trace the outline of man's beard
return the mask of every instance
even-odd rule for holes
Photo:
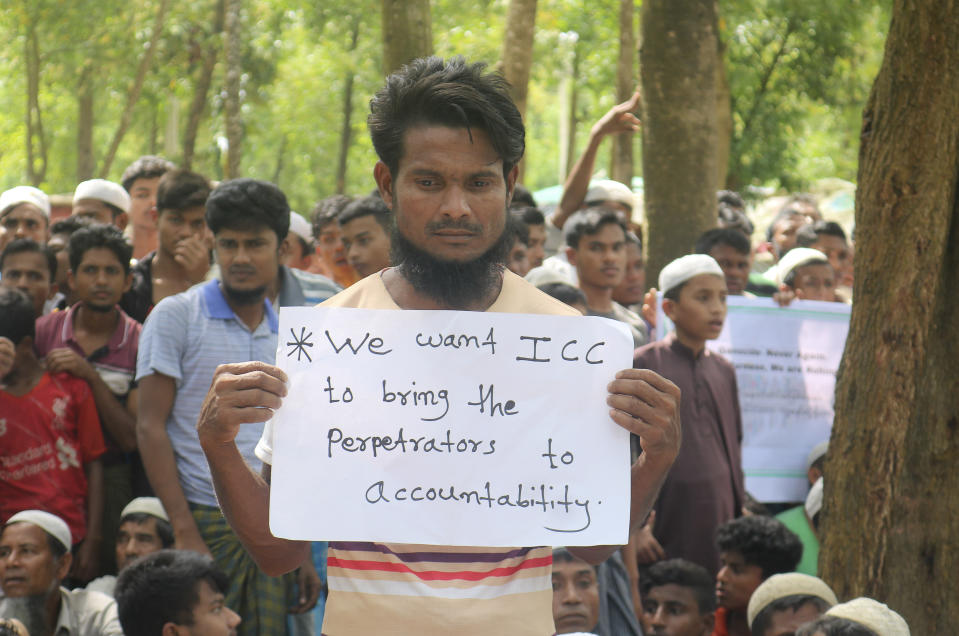
[[[223,290],[226,297],[236,305],[255,305],[263,302],[268,288],[266,285],[251,289],[239,289],[229,286],[223,282]]]
[[[499,284],[512,239],[505,227],[496,242],[483,254],[471,261],[461,262],[441,260],[413,244],[394,226],[391,242],[392,261],[415,290],[424,294],[441,304],[454,309],[463,308],[480,299],[487,297]],[[454,221],[446,221],[431,229],[462,228],[465,224]]]
[[[5,607],[4,617],[17,619],[24,624],[29,634],[50,634],[46,611],[47,595],[41,594],[23,597],[5,599],[4,603]],[[60,593],[54,589],[53,593]]]

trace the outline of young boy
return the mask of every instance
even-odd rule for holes
[[[681,450],[661,490],[655,508],[656,519],[652,534],[646,533],[648,547],[640,553],[665,554],[665,558],[683,558],[703,566],[713,574],[719,567],[719,555],[713,543],[714,532],[723,523],[739,515],[744,499],[741,460],[742,427],[735,372],[728,360],[705,349],[706,341],[719,337],[725,319],[727,290],[723,271],[712,257],[697,254],[685,256],[670,263],[660,272],[659,285],[664,294],[663,310],[675,325],[675,331],[663,340],[644,346],[635,353],[634,368],[653,370],[676,384],[682,391],[680,407],[683,435]]]
[[[99,458],[106,451],[93,398],[86,383],[68,374],[44,372],[34,352],[34,311],[30,299],[18,289],[0,288],[0,339],[5,338],[14,346],[13,363],[0,380],[0,521],[5,521],[18,511],[40,508],[55,513],[66,521],[75,542],[80,543],[75,555],[74,577],[85,582],[95,575],[100,540],[103,499],[102,465]]]
[[[653,564],[642,576],[641,587],[643,625],[644,633],[650,636],[709,636],[713,630],[715,610],[714,580],[703,567],[681,559],[674,559]]]
[[[786,303],[794,297],[798,299],[840,302],[835,293],[836,283],[836,273],[824,254],[818,250],[805,247],[796,247],[783,256],[778,265],[777,276],[779,281],[781,297]]]

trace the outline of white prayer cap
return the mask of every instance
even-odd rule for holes
[[[778,574],[771,576],[762,583],[753,593],[748,604],[747,611],[748,624],[751,629],[755,619],[762,610],[775,601],[793,595],[806,595],[818,597],[834,607],[838,602],[837,597],[828,585],[819,578],[802,573],[792,572],[793,573]]]
[[[820,477],[814,484],[807,495],[804,506],[807,515],[811,519],[821,511],[823,500],[823,488],[824,486],[823,477]]]
[[[122,511],[120,517],[121,519],[129,515],[140,513],[150,515],[163,520],[169,522],[169,518],[160,500],[156,497],[138,497],[130,501]]]
[[[17,186],[3,192],[0,196],[0,216],[6,213],[10,208],[23,203],[29,203],[34,205],[41,210],[49,220],[51,213],[51,208],[49,198],[43,191],[31,186]]]
[[[828,453],[829,441],[825,440],[815,445],[807,456],[806,465],[806,470],[808,471],[816,461],[817,461]]]
[[[907,623],[901,616],[886,605],[872,599],[861,597],[842,604],[836,605],[826,612],[826,615],[844,618],[869,628],[881,636],[910,636],[910,631]]]
[[[820,262],[828,264],[828,260],[825,254],[815,249],[804,247],[796,247],[787,252],[778,263],[776,274],[778,283],[782,283],[792,271],[799,267],[815,262]]]
[[[635,195],[629,187],[622,183],[612,180],[598,180],[591,183],[584,200],[586,204],[600,203],[604,201],[611,201],[624,204],[632,210],[635,205]]]
[[[711,274],[724,278],[723,271],[715,259],[707,255],[701,254],[690,254],[674,260],[661,270],[659,277],[659,289],[664,294],[700,274]]]
[[[113,182],[102,179],[92,179],[79,184],[74,192],[73,203],[77,202],[84,199],[92,199],[99,200],[114,206],[124,212],[129,212],[131,201],[130,196],[121,185]]]
[[[10,517],[6,523],[6,526],[21,522],[36,525],[59,542],[68,552],[71,549],[72,541],[72,536],[68,525],[58,516],[44,511],[36,510],[25,510],[17,513]]]
[[[301,238],[308,244],[312,244],[313,238],[310,224],[302,216],[295,212],[291,211],[290,214],[290,225],[289,230]]]
[[[532,269],[526,274],[525,278],[528,282],[537,287],[548,284],[555,283],[564,283],[576,287],[575,283],[559,269],[543,265]]]

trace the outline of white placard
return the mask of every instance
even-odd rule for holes
[[[620,369],[632,367],[632,340],[626,325],[603,318],[444,311],[407,311],[289,307],[281,311],[277,363],[289,376],[289,393],[274,417],[275,431],[270,517],[271,530],[276,536],[304,540],[371,541],[448,545],[513,546],[625,544],[629,511],[629,434],[609,418],[607,385]]]
[[[819,442],[829,439],[834,412],[835,375],[842,357],[848,330],[851,307],[847,304],[815,301],[795,301],[783,309],[771,299],[729,296],[727,317],[720,337],[707,343],[708,348],[726,357],[736,369],[744,431],[742,454],[747,491],[760,501],[769,502],[803,501],[808,491],[805,463],[809,451]],[[674,329],[663,313],[660,293],[658,315],[659,333],[665,335]]]

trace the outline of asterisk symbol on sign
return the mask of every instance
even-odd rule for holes
[[[312,359],[305,347],[312,347],[313,343],[309,340],[312,336],[312,332],[307,334],[305,327],[301,327],[299,338],[291,327],[290,331],[293,341],[287,342],[287,346],[292,347],[288,352],[287,357],[291,357],[295,352],[297,355],[297,361],[301,361],[301,355],[305,355],[311,363]]]

